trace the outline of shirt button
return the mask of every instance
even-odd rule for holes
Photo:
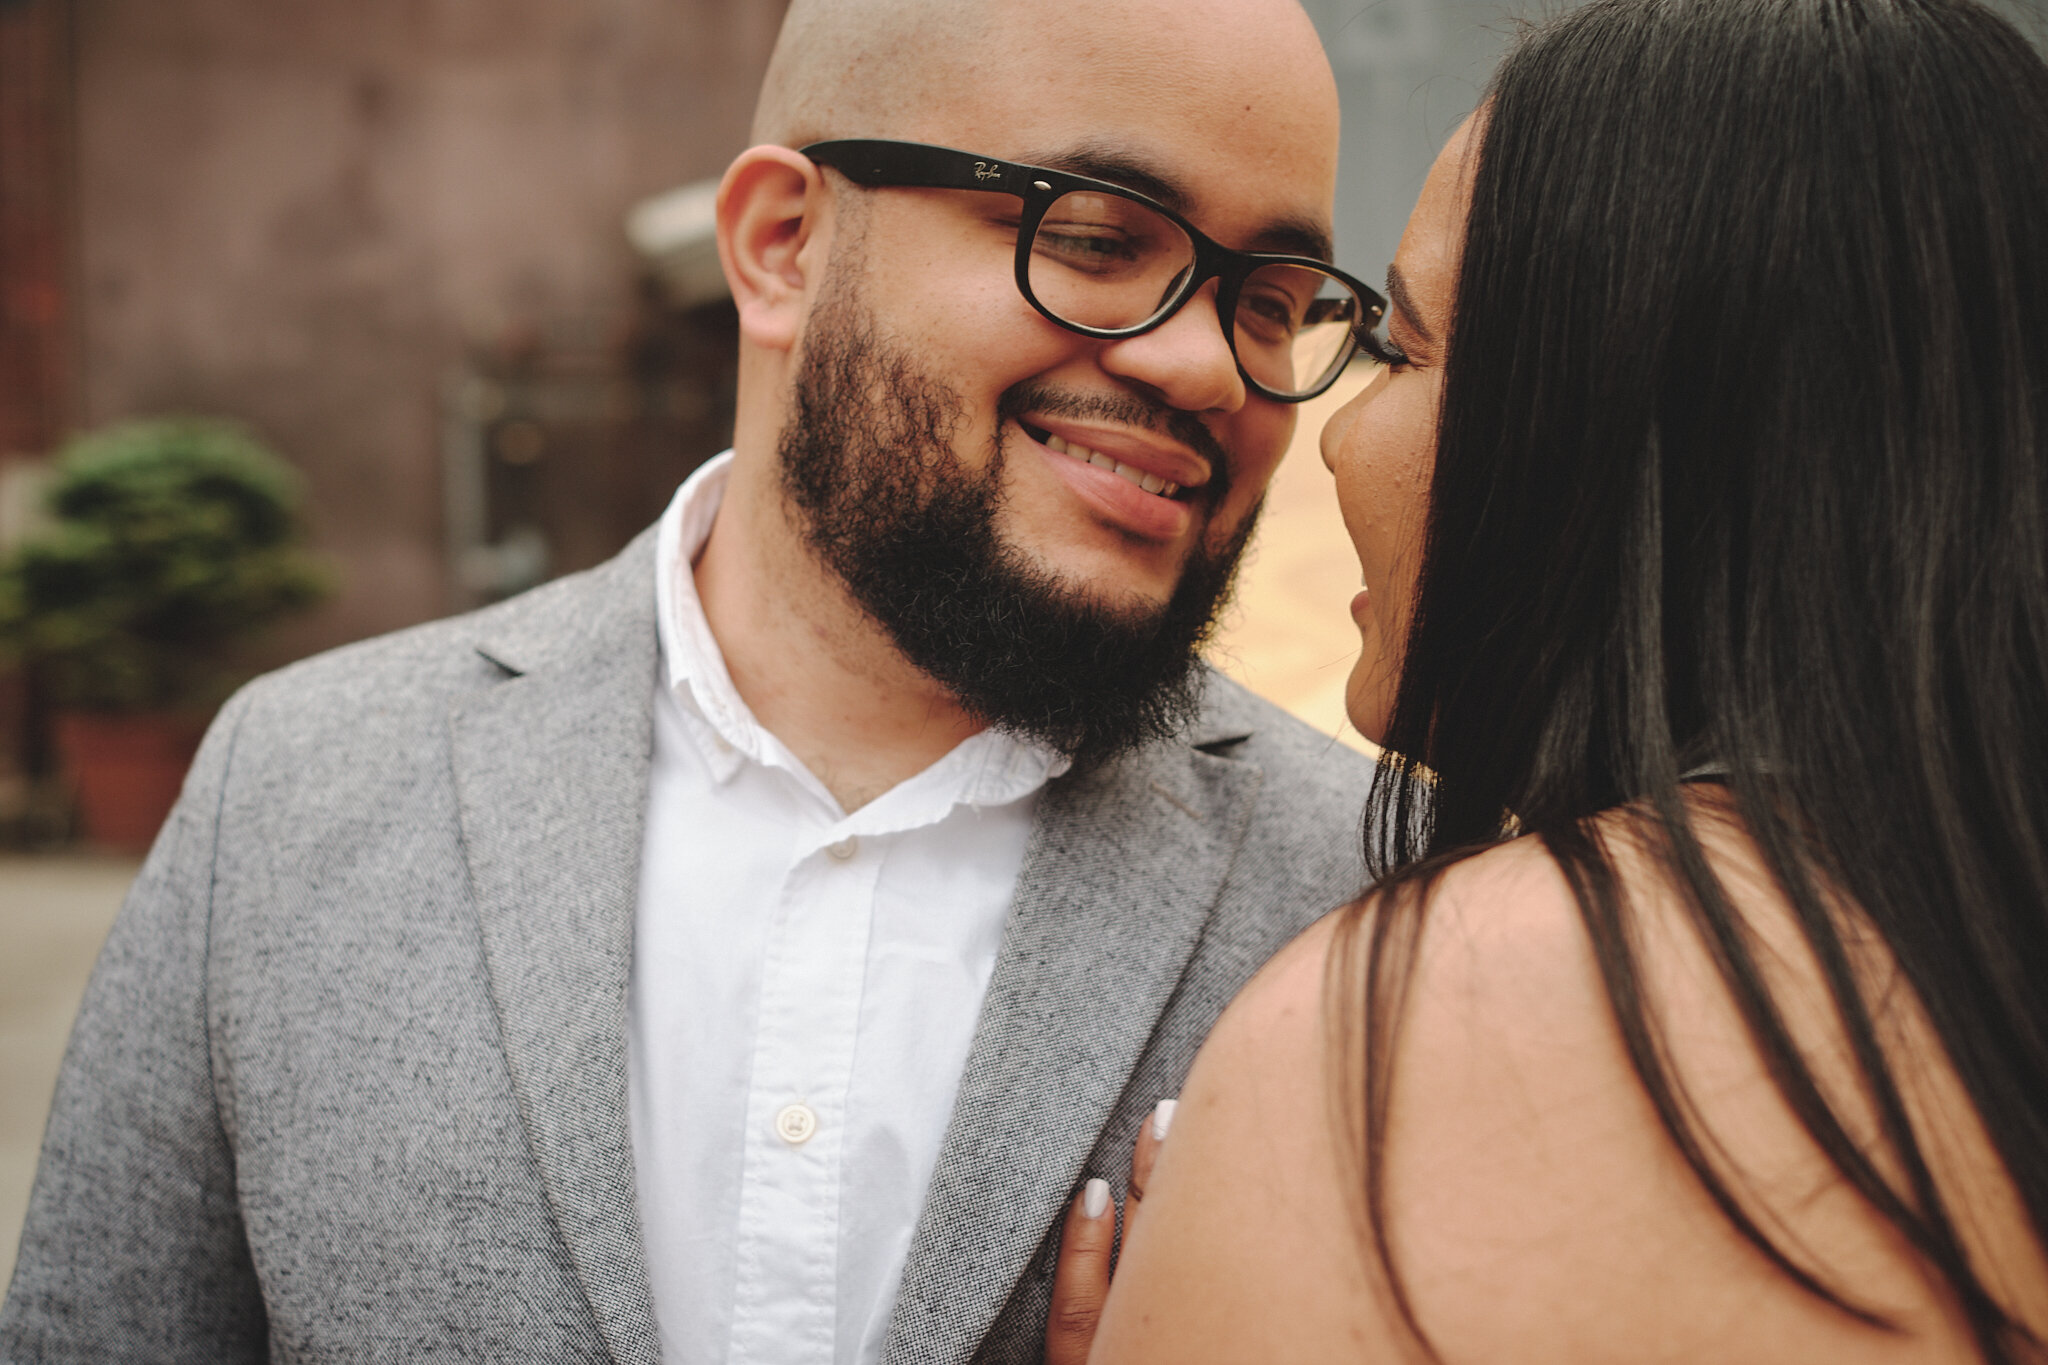
[[[858,851],[859,843],[857,836],[849,836],[826,847],[826,851],[833,860],[844,861],[853,858]]]
[[[803,1144],[816,1132],[818,1121],[814,1112],[805,1104],[800,1102],[787,1105],[777,1113],[774,1120],[775,1131],[780,1138],[790,1145],[795,1146]]]

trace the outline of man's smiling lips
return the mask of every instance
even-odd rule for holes
[[[1195,495],[1210,477],[1206,463],[1182,450],[1164,447],[1130,433],[1091,429],[1081,424],[1057,421],[1058,431],[1037,421],[1019,421],[1017,425],[1038,449],[1053,471],[1103,519],[1125,534],[1156,541],[1175,541],[1192,526]]]
[[[1181,490],[1179,484],[1121,461],[1109,454],[1053,433],[1034,429],[1026,424],[1025,431],[1052,451],[1066,454],[1095,467],[1109,470],[1126,481],[1142,488],[1144,492],[1171,499]]]

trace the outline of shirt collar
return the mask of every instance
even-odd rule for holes
[[[728,782],[747,761],[785,769],[836,809],[836,804],[815,777],[755,718],[733,684],[695,588],[693,564],[709,536],[724,495],[734,456],[730,449],[706,462],[684,481],[662,516],[657,529],[656,624],[665,686],[684,712],[687,730],[717,782]],[[930,767],[855,813],[858,824],[884,819],[900,828],[940,819],[953,805],[996,806],[1025,797],[1068,769],[1070,760],[1047,747],[991,729],[969,737]]]

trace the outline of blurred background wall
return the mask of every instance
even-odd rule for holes
[[[1567,0],[1302,0],[1322,38],[1339,85],[1343,119],[1336,239],[1338,261],[1373,284],[1382,279],[1428,168],[1451,131],[1473,109],[1491,67],[1516,30],[1519,14],[1567,10]]]
[[[632,471],[584,469],[588,498],[629,504],[637,525],[647,485],[674,486],[684,456],[659,438],[688,436],[672,402],[687,385],[674,321],[644,288],[621,222],[638,199],[718,172],[743,141],[755,88],[784,7],[778,0],[390,0],[281,4],[242,0],[5,0],[0,5],[0,270],[6,278],[0,453],[40,455],[69,430],[141,413],[196,412],[241,418],[307,476],[315,538],[341,569],[337,600],[276,647],[286,653],[409,624],[466,603],[444,522],[450,417],[517,423],[520,380],[552,407],[501,443],[512,466],[608,461],[604,443],[629,443]],[[593,561],[613,528],[577,526],[551,568]],[[502,381],[496,394],[454,386],[463,373]],[[572,430],[565,449],[550,448],[549,420]]]
[[[0,550],[19,538],[34,512],[33,470],[71,434],[130,417],[187,412],[244,422],[304,475],[313,541],[336,571],[333,600],[263,643],[252,668],[444,614],[602,559],[653,516],[677,481],[729,435],[734,333],[729,305],[691,306],[657,283],[624,232],[628,210],[649,196],[716,175],[740,146],[786,0],[0,0]],[[19,673],[0,669],[0,798],[50,764]]]

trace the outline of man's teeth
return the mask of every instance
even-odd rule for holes
[[[1125,480],[1138,486],[1148,493],[1170,498],[1180,490],[1178,485],[1118,462],[1108,456],[1067,440],[1057,435],[1048,434],[1044,442],[1049,448],[1098,467],[1110,470]]]

